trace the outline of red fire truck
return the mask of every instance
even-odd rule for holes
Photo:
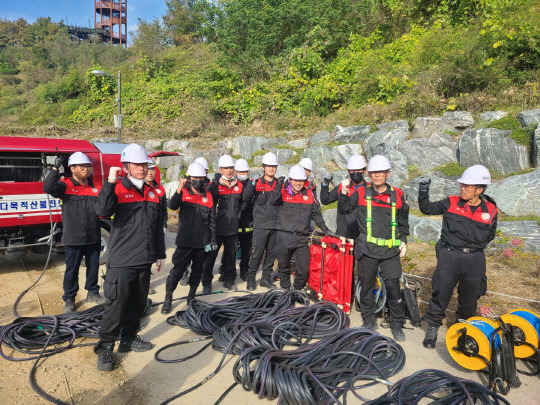
[[[85,153],[92,163],[93,180],[96,185],[101,185],[108,175],[111,166],[121,167],[120,158],[121,152],[126,145],[117,143],[93,143],[83,140],[18,137],[0,137],[0,250],[9,260],[18,260],[25,256],[29,249],[35,253],[48,253],[51,240],[56,251],[63,249],[60,243],[62,230],[61,201],[43,192],[43,182],[57,156],[64,158],[64,167],[59,170],[69,177],[72,173],[67,166],[68,156],[77,151]],[[111,219],[101,218],[101,239],[102,249],[100,263],[106,262]],[[150,155],[152,157],[177,154],[172,152],[157,152]],[[159,171],[156,167],[156,181],[159,181]]]

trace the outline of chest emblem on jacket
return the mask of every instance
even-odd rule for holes
[[[207,197],[203,197],[202,199],[203,203],[206,203],[208,201]]]
[[[304,201],[307,201],[308,200],[308,196],[306,195],[304,195],[303,198]]]
[[[157,189],[156,192],[159,194],[161,194],[161,189]]]
[[[482,213],[481,216],[482,220],[487,221],[490,219],[490,214],[488,213]]]
[[[155,196],[155,195],[151,190],[148,195],[149,195],[149,197],[153,199]]]
[[[235,185],[234,190],[234,191],[238,191],[239,190],[237,185],[236,187]]]
[[[96,188],[92,188],[92,192],[95,193],[99,192],[98,191],[98,189]]]

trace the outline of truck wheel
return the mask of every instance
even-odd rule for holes
[[[109,248],[109,243],[110,235],[109,230],[103,225],[105,224],[101,224],[101,248],[99,260],[99,264],[105,264],[108,258]]]

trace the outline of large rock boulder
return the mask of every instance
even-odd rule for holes
[[[181,140],[172,139],[167,141],[163,144],[163,150],[166,151],[182,151],[188,148],[189,147],[189,143],[190,142]]]
[[[457,148],[458,144],[448,134],[435,134],[428,138],[424,138],[409,140],[404,142],[400,145],[399,149],[405,156],[409,165],[414,165],[422,172],[426,172],[441,165],[453,162],[457,162]]]
[[[219,148],[223,149],[224,151],[224,153],[228,153],[228,151],[232,151],[234,145],[233,144],[233,140],[231,139],[227,139],[219,143]]]
[[[184,165],[189,166],[193,161],[199,157],[203,156],[203,151],[195,150],[191,149],[187,149],[187,150],[183,152],[183,163]]]
[[[379,130],[392,129],[402,129],[405,131],[409,131],[409,126],[407,121],[405,120],[397,120],[399,121],[394,121],[382,123],[377,125],[377,126]]]
[[[502,111],[489,111],[482,113],[480,116],[480,120],[487,123],[494,121],[500,120],[508,115],[508,112]]]
[[[331,208],[333,209],[329,209],[322,212],[323,220],[324,218],[325,223],[330,230],[332,232],[336,232],[337,226],[337,209],[335,208]]]
[[[251,158],[255,151],[265,149],[268,140],[264,137],[254,137],[242,136],[233,139],[232,142],[233,143],[232,154],[240,156],[246,160]]]
[[[287,139],[282,137],[280,138],[274,138],[266,139],[262,146],[263,149],[271,149],[286,142]]]
[[[348,127],[343,127],[336,125],[334,133],[334,141],[341,143],[357,143],[365,140],[369,135],[371,129],[369,125]]]
[[[486,193],[496,200],[498,208],[508,215],[518,216],[531,215],[540,215],[540,167],[532,172],[526,174],[513,176],[507,178],[496,182],[487,188]]]
[[[456,130],[463,130],[474,126],[474,119],[470,113],[465,111],[455,111],[451,112],[445,112],[442,117],[442,124],[444,129],[452,131]]]
[[[180,179],[180,174],[182,169],[182,165],[174,165],[170,167],[169,167],[166,172],[166,177],[168,180],[175,181],[179,181]]]
[[[326,145],[320,145],[322,146],[313,147],[306,149],[302,155],[302,158],[310,158],[313,162],[314,168],[316,167],[323,166],[332,159],[332,148]]]
[[[492,128],[482,128],[480,129],[469,129],[465,130],[459,142],[459,164],[464,167],[481,164],[499,173],[504,174],[520,171],[529,167],[529,155],[526,147],[518,144],[509,136],[511,131]]]
[[[533,109],[535,110],[530,110],[524,111],[518,114],[518,118],[520,121],[523,127],[531,127],[536,128],[536,127],[540,121],[540,109]]]
[[[329,131],[323,131],[313,135],[310,139],[310,146],[313,147],[328,143],[331,141],[331,135]]]
[[[535,130],[533,141],[533,165],[536,166],[540,166],[540,127]]]
[[[344,145],[339,145],[332,148],[332,159],[337,166],[341,169],[347,169],[347,162],[350,157],[355,154],[363,154],[362,146],[358,144],[342,144]]]
[[[403,128],[398,128],[394,129],[383,129],[375,132],[366,139],[363,145],[364,151],[367,159],[369,159],[375,155],[379,154],[383,154],[392,149],[396,149],[399,144],[405,140],[408,135],[408,131]]]
[[[407,159],[399,150],[391,149],[383,154],[390,159],[391,165],[390,175],[388,179],[388,183],[393,186],[397,187],[401,187],[404,182],[406,181],[409,176],[408,173]]]
[[[155,158],[155,164],[161,168],[166,169],[174,165],[178,165],[182,166],[183,162],[183,158],[182,154],[177,156],[167,156],[159,157]]]
[[[202,156],[206,158],[209,164],[209,168],[215,170],[213,171],[218,171],[219,167],[218,166],[218,162],[220,157],[225,154],[223,150],[219,148],[215,149],[213,149],[204,151],[202,152]],[[198,157],[201,155],[197,156]]]
[[[426,178],[431,178],[430,193],[430,201],[434,202],[435,201],[441,200],[451,195],[456,195],[459,191],[459,185],[456,181],[459,176],[455,176],[451,178],[438,171],[432,171],[415,178],[410,181],[401,188],[407,197],[408,203],[412,208],[418,209],[418,198],[419,180]]]
[[[418,117],[415,121],[413,131],[413,138],[420,138],[429,137],[434,134],[442,132],[442,118],[438,117]]]
[[[146,140],[142,146],[147,150],[157,150],[161,148],[163,140],[151,139],[150,140]]]
[[[345,171],[335,171],[330,173],[334,176],[333,177],[332,183],[336,188],[342,180],[351,178],[350,177],[348,171],[344,170]]]
[[[410,232],[409,239],[418,240],[424,242],[435,242],[439,240],[442,226],[442,221],[440,218],[420,217],[411,214],[409,217],[409,222]]]
[[[275,177],[278,178],[282,176],[284,176],[287,180],[289,169],[293,166],[291,165],[279,165],[276,171]]]
[[[506,237],[521,239],[523,240],[523,248],[528,251],[540,253],[540,227],[536,221],[498,221],[497,227],[502,233]]]
[[[287,145],[293,148],[298,149],[304,149],[308,147],[309,143],[310,142],[306,139],[295,139],[297,140],[292,140],[288,142],[287,141]]]

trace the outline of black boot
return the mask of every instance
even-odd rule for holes
[[[190,290],[188,295],[187,298],[187,304],[189,307],[190,302],[194,299],[196,294],[197,286],[190,286]]]
[[[391,331],[395,341],[399,342],[401,341],[405,341],[406,339],[405,335],[402,328],[403,326],[403,322],[404,321],[391,319],[390,323]]]
[[[172,311],[171,310],[173,295],[173,291],[166,291],[166,293],[164,301],[162,305],[161,313],[164,314],[168,314]]]
[[[263,277],[260,282],[260,286],[264,287],[268,289],[272,289],[276,288],[276,285],[271,281],[270,277]]]
[[[256,288],[256,283],[255,276],[248,275],[247,280],[247,287],[246,287],[248,291],[254,291]]]
[[[431,349],[435,348],[435,344],[436,344],[439,326],[429,324],[426,333],[425,338],[423,342],[423,347]]]
[[[180,281],[180,285],[186,286],[188,285],[189,277],[189,270],[186,269],[186,270],[183,275]]]
[[[378,329],[377,316],[374,314],[367,316],[364,320],[362,327],[370,329],[374,331]]]
[[[112,371],[114,367],[114,360],[113,353],[114,343],[98,343],[94,348],[94,352],[98,354],[97,363],[97,369],[100,371]]]
[[[239,276],[241,280],[246,281],[247,279],[247,273],[248,269],[246,268],[240,268],[240,272]]]

